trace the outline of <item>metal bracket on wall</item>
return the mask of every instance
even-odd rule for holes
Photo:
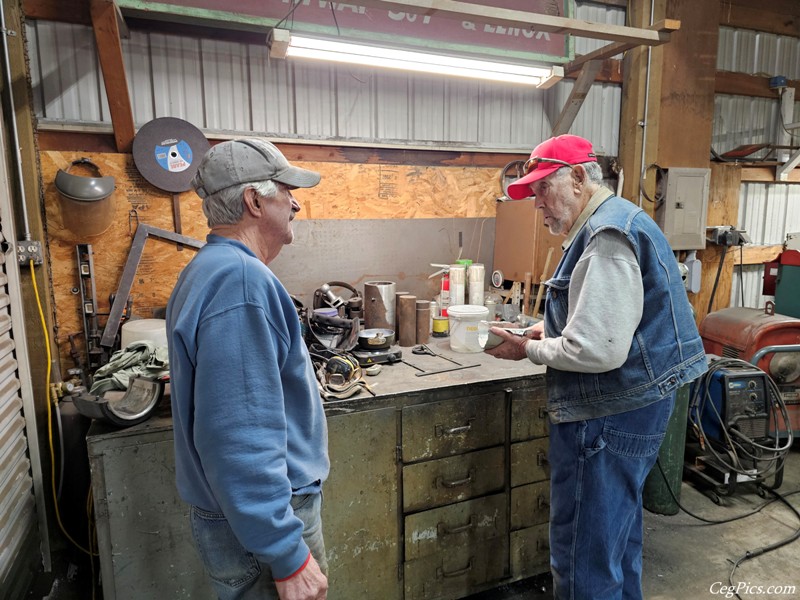
[[[106,362],[115,345],[125,307],[132,288],[137,268],[142,257],[145,244],[148,238],[152,237],[172,242],[198,250],[204,246],[205,242],[186,236],[141,223],[137,228],[129,252],[101,339],[100,344],[104,352],[104,358]]]

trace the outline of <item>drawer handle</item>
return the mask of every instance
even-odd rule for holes
[[[540,419],[545,419],[547,416],[547,412],[548,414],[547,408],[543,406],[540,406],[538,410],[538,415]]]
[[[550,507],[550,503],[549,498],[545,498],[544,496],[539,496],[538,499],[538,507],[539,509],[548,508]]]
[[[540,452],[538,452],[536,462],[537,460],[537,466],[543,466],[549,464],[549,461],[547,457],[546,453]]]
[[[448,528],[446,524],[441,522],[437,526],[438,535],[442,536],[451,535],[461,533],[470,530],[476,526],[476,520],[475,515],[471,515],[468,523],[464,525]]]
[[[445,427],[439,424],[435,425],[435,431],[436,437],[450,436],[454,435],[458,435],[469,432],[472,426],[472,422],[476,419],[473,417],[468,420],[466,425],[451,427]]]
[[[539,552],[548,551],[550,550],[550,546],[548,541],[537,539],[536,545],[538,553]]]
[[[436,482],[437,486],[448,488],[453,488],[462,486],[467,485],[471,483],[473,479],[473,472],[471,469],[468,474],[466,478],[455,480],[443,480],[442,477],[437,477]]]
[[[442,567],[437,567],[437,578],[449,578],[461,576],[469,572],[472,568],[473,563],[472,558],[470,558],[467,565],[464,568],[453,571],[448,572],[444,571]]]

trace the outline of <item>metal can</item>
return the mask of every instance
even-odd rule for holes
[[[443,317],[439,316],[433,318],[432,331],[432,337],[449,337],[449,317]]]

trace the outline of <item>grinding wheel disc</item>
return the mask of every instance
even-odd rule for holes
[[[211,145],[200,130],[190,123],[181,119],[169,117],[164,117],[152,120],[139,129],[134,139],[132,151],[134,162],[141,175],[151,184],[163,190],[175,193],[191,189],[191,181],[195,174],[202,158]]]

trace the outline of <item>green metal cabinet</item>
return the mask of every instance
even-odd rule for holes
[[[331,471],[323,490],[323,526],[329,563],[330,600],[453,600],[548,570],[547,529],[549,494],[545,393],[542,377],[530,373],[531,366],[499,360],[490,364],[491,370],[470,369],[426,379],[407,375],[384,379],[382,395],[326,403]],[[139,600],[147,598],[211,600],[215,597],[191,542],[187,508],[175,490],[172,421],[167,412],[126,430],[115,430],[94,422],[87,438],[105,600]],[[498,369],[507,369],[505,377],[497,377]]]
[[[392,600],[402,598],[402,586],[398,571],[401,552],[400,543],[399,500],[396,449],[397,412],[393,407],[328,417],[331,472],[323,491],[323,527],[329,569],[329,600],[375,599]]]
[[[216,600],[192,544],[187,505],[179,498],[175,485],[175,470],[171,419],[155,418],[134,429],[117,431],[95,422],[89,430],[87,444],[91,472],[104,600],[140,600],[144,598],[168,598],[172,600]]]

